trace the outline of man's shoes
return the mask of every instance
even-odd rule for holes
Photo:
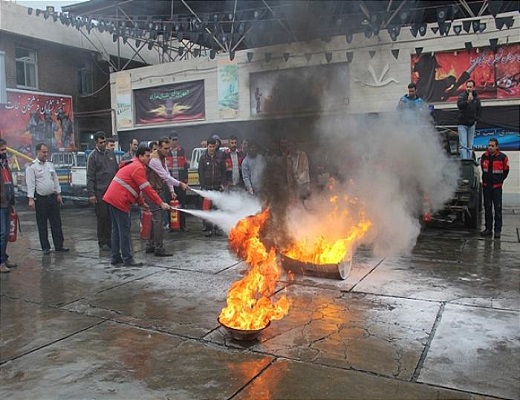
[[[491,237],[493,236],[493,232],[490,230],[486,229],[481,232],[480,231],[480,236],[483,237]]]
[[[206,231],[204,233],[205,238],[206,237],[211,237],[213,234],[214,233],[210,230]]]
[[[180,229],[181,231],[186,233],[190,231],[185,227],[181,227]]]
[[[6,261],[5,264],[6,267],[10,269],[12,268],[16,268],[17,266],[17,264],[9,261]]]
[[[56,249],[54,250],[57,252],[69,252],[69,248],[63,247],[62,248]]]
[[[111,265],[115,265],[114,266],[119,264],[123,264],[123,260],[121,259],[116,259],[118,260],[113,260],[111,261]]]
[[[151,253],[155,253],[155,248],[151,247],[147,247],[145,250],[145,253],[149,254]]]
[[[43,255],[49,255],[51,251],[49,250],[51,249],[44,249],[43,251]]]
[[[500,239],[501,235],[501,233],[499,232],[495,232],[494,234],[494,238],[496,239]]]
[[[123,263],[124,266],[133,267],[140,267],[144,265],[142,262],[137,262],[133,260],[131,260]]]
[[[154,256],[155,255],[157,257],[169,257],[173,256],[173,253],[168,253],[164,251],[160,251],[162,252],[155,252]]]
[[[110,251],[111,249],[109,245],[108,244],[104,244],[100,246],[100,250],[103,251]]]
[[[216,236],[223,236],[223,230],[217,228],[217,229],[214,230],[215,237]]]
[[[0,267],[0,273],[9,273],[10,271],[10,270],[5,264],[1,264]]]

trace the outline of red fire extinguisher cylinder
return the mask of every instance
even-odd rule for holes
[[[14,242],[17,240],[18,226],[19,221],[18,220],[18,216],[16,212],[12,211],[10,214],[10,227],[8,241],[10,242]]]
[[[141,221],[140,238],[143,239],[147,240],[151,238],[152,228],[152,212],[146,210],[141,212]]]
[[[172,200],[169,205],[173,208],[171,209],[170,210],[170,225],[169,223],[170,230],[175,231],[179,231],[180,229],[180,212],[178,209],[180,206],[180,202],[177,200]]]

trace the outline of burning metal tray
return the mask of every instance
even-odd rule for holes
[[[352,268],[352,257],[335,264],[315,264],[293,259],[280,253],[281,264],[285,271],[290,271],[296,274],[326,278],[346,280]]]

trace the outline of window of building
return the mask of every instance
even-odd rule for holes
[[[91,95],[94,91],[94,82],[92,64],[84,64],[79,67],[78,72],[78,93],[81,95]]]
[[[37,55],[36,51],[20,47],[16,47],[15,51],[16,65],[16,81],[18,87],[31,88],[38,88],[37,75]]]

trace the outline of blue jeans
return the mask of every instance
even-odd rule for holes
[[[112,226],[111,231],[111,254],[112,262],[133,262],[133,255],[131,245],[130,236],[131,218],[130,213],[124,212],[110,205],[109,206]]]
[[[10,208],[0,208],[1,212],[0,217],[1,220],[0,233],[1,248],[0,255],[0,263],[3,264],[8,260],[8,255],[6,254],[6,250],[9,236],[10,228]]]
[[[476,124],[471,125],[473,126],[458,125],[458,131],[459,143],[461,159],[472,159],[473,144],[475,133],[475,128]]]

